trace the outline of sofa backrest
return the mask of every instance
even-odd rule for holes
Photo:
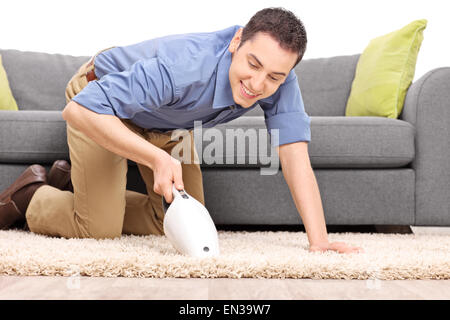
[[[75,56],[11,50],[0,50],[3,60],[3,64],[7,73],[11,88],[20,110],[62,110],[66,104],[65,99],[65,88],[68,82],[82,64],[91,57],[85,56]],[[359,55],[355,55],[303,60],[295,67],[305,106],[306,112],[311,116],[345,116],[345,110]],[[264,114],[260,108],[256,108],[245,114],[249,116],[259,116]]]
[[[4,67],[6,71],[12,92],[18,104],[19,110],[61,110],[66,106],[65,95],[65,89],[68,82],[82,64],[87,61],[90,57],[78,57],[67,55],[32,52],[13,50],[0,50],[2,57]]]
[[[347,102],[350,92],[355,73],[357,63],[359,58],[359,55],[343,56],[304,60],[295,68],[301,90],[306,112],[311,116],[344,116]]]

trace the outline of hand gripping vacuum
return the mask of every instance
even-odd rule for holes
[[[198,201],[188,194],[183,190],[178,190],[172,184],[173,200],[171,204],[167,203],[163,196],[163,209],[165,213],[163,225],[165,234],[171,243],[180,253],[195,257],[210,257],[219,255],[218,234],[214,223],[205,207]]]

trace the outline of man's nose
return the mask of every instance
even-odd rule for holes
[[[251,83],[250,82],[251,86],[249,89],[258,94],[262,93],[264,87],[264,83],[265,79],[264,75],[260,74],[253,76]]]

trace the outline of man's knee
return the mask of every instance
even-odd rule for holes
[[[121,236],[122,235],[124,215],[125,211],[125,207],[123,207],[122,210],[118,210],[117,212],[108,212],[108,214],[98,215],[94,221],[90,220],[87,226],[87,231],[88,237],[98,239],[113,239]]]

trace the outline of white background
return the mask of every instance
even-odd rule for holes
[[[294,12],[304,22],[308,36],[308,46],[304,59],[327,57],[339,55],[350,55],[362,52],[371,39],[401,28],[416,19],[428,19],[428,25],[424,32],[424,38],[417,62],[415,80],[433,68],[450,66],[450,9],[450,1],[446,0],[268,0],[255,1],[251,0],[160,0],[156,1],[146,0],[58,0],[2,0],[0,24],[0,48],[89,56],[101,49],[116,45],[126,45],[169,34],[216,31],[236,24],[244,25],[254,13],[265,7],[282,6]]]

